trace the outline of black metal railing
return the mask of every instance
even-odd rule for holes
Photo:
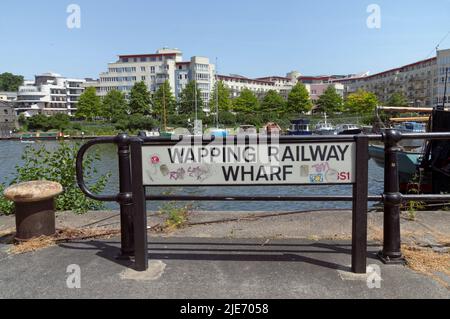
[[[367,235],[367,215],[368,201],[382,201],[384,205],[384,230],[383,249],[379,254],[380,259],[387,264],[405,263],[401,252],[400,223],[400,209],[403,201],[450,201],[450,195],[404,195],[400,193],[399,186],[398,163],[397,152],[401,150],[398,144],[401,140],[410,139],[437,140],[450,140],[450,133],[425,133],[403,134],[396,130],[387,130],[382,134],[378,134],[347,136],[331,136],[277,137],[276,141],[280,143],[313,143],[356,142],[356,174],[353,186],[353,194],[348,196],[334,195],[284,196],[227,196],[147,195],[142,181],[142,146],[192,144],[200,142],[207,145],[215,141],[215,138],[181,137],[179,139],[151,137],[131,137],[125,134],[120,134],[115,137],[104,137],[91,140],[82,146],[77,156],[76,169],[78,186],[90,198],[101,201],[114,201],[120,203],[121,221],[121,256],[128,257],[135,255],[136,270],[145,270],[148,264],[147,247],[147,228],[146,201],[291,201],[330,201],[353,202],[352,229],[352,271],[358,273],[366,273]],[[97,195],[91,192],[84,182],[83,173],[83,161],[84,155],[88,149],[97,144],[116,144],[118,149],[120,193],[112,195]],[[369,141],[376,141],[383,142],[385,146],[384,190],[383,194],[375,195],[368,195],[368,149]],[[223,143],[238,143],[243,140],[236,137],[223,138]],[[248,143],[249,138],[245,138],[243,143]],[[272,142],[269,136],[268,143]]]

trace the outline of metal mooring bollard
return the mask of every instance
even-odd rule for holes
[[[41,236],[51,236],[56,233],[55,222],[55,207],[54,198],[63,192],[63,188],[59,183],[47,181],[32,181],[14,185],[8,188],[4,192],[4,196],[15,203],[16,233],[16,239],[20,241],[24,241]]]

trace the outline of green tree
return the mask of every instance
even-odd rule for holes
[[[317,102],[317,106],[322,112],[331,113],[339,112],[343,111],[343,100],[341,96],[337,92],[334,86],[330,85],[319,98]]]
[[[36,114],[26,120],[27,126],[29,130],[41,130],[46,131],[50,129],[49,121],[48,117],[42,114]]]
[[[76,117],[82,118],[91,121],[98,117],[102,116],[102,102],[100,97],[96,93],[96,89],[93,87],[88,87],[83,93],[80,97],[77,107]]]
[[[216,108],[216,104],[218,101],[218,105],[219,111],[224,111],[229,112],[232,108],[232,101],[230,97],[230,91],[228,87],[222,82],[224,81],[216,81],[215,85],[211,93],[210,106],[214,113]]]
[[[284,98],[278,93],[274,90],[269,90],[266,94],[262,102],[261,103],[260,110],[264,112],[280,112],[285,108],[286,102]]]
[[[119,91],[115,90],[110,90],[107,94],[102,100],[102,115],[103,117],[114,121],[123,116],[127,116],[128,107],[127,102],[123,93]]]
[[[19,75],[15,75],[11,73],[6,72],[1,74],[0,75],[0,91],[8,91],[13,92],[18,91],[18,87],[22,85],[24,81],[24,77]]]
[[[373,93],[362,90],[358,90],[357,92],[350,94],[347,98],[345,102],[345,111],[352,112],[362,114],[366,114],[373,113],[378,104],[378,100],[375,94]]]
[[[242,113],[249,113],[256,112],[259,108],[259,102],[257,98],[253,92],[251,90],[247,89],[243,89],[240,94],[240,96],[234,99],[233,104],[233,109],[235,112]]]
[[[288,96],[288,99],[286,107],[286,113],[300,113],[309,112],[312,108],[312,103],[310,99],[309,94],[304,84],[299,82],[292,89]]]
[[[149,115],[151,108],[151,97],[147,87],[144,82],[136,82],[132,88],[130,94],[129,109],[131,114],[136,114]]]
[[[153,114],[155,115],[156,119],[161,120],[166,119],[166,123],[169,116],[176,112],[176,100],[172,92],[169,81],[166,80],[158,89],[153,96],[152,101],[153,99]]]
[[[180,94],[178,105],[178,114],[191,114],[195,113],[195,103],[197,100],[197,109],[198,113],[201,113],[203,108],[204,103],[201,96],[201,92],[197,86],[195,81],[190,81],[183,90]],[[196,91],[196,96],[195,94]]]
[[[391,95],[388,101],[388,106],[408,106],[408,101],[406,97],[400,92],[396,92]]]

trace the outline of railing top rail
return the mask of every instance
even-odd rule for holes
[[[348,135],[326,136],[294,136],[272,135],[248,135],[221,137],[202,135],[204,136],[181,136],[183,135],[168,137],[140,137],[145,145],[153,145],[157,144],[164,145],[174,145],[180,143],[184,143],[189,144],[202,142],[203,144],[207,144],[215,142],[234,143],[242,143],[243,141],[258,142],[263,142],[278,141],[282,144],[295,143],[328,143],[351,142],[355,142],[357,136],[364,136],[373,141],[384,141],[386,138],[386,133],[379,134]],[[416,133],[402,133],[398,130],[392,129],[399,140],[419,139],[428,140],[445,140],[450,139],[450,132]]]
[[[235,136],[221,137],[202,135],[204,136],[195,136],[179,135],[181,136],[163,137],[140,137],[144,143],[144,145],[174,145],[180,143],[192,144],[202,142],[203,144],[207,144],[215,142],[220,143],[233,144],[247,142],[251,142],[264,143],[274,141],[280,142],[281,144],[296,143],[326,143],[355,142],[357,135],[326,136],[303,136],[299,137],[293,136],[267,135],[247,135]]]

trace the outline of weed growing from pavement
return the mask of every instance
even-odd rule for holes
[[[179,229],[185,227],[187,223],[188,219],[188,214],[192,209],[192,205],[179,205],[173,202],[169,202],[161,206],[160,211],[159,210],[160,215],[164,215],[166,218],[163,228],[165,230],[170,230]]]

